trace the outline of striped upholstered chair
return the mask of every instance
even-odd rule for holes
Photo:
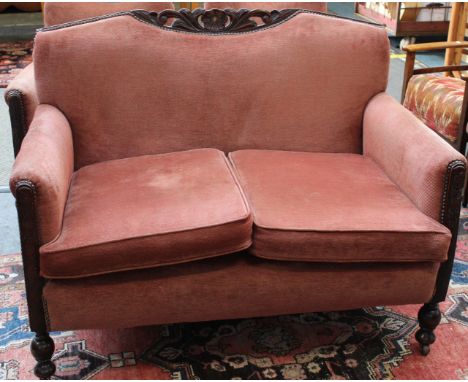
[[[464,77],[458,78],[451,76],[442,76],[443,72],[451,73],[468,69],[468,65],[455,65],[418,69],[414,69],[416,53],[454,48],[468,48],[468,42],[452,41],[454,42],[443,42],[416,44],[409,45],[404,49],[407,53],[403,86],[401,100],[404,106],[426,125],[463,154],[465,156],[468,136],[467,131],[468,115],[467,111],[468,103],[468,83]],[[465,192],[463,203],[465,207],[468,202],[468,193]]]

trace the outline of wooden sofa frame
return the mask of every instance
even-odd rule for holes
[[[34,372],[40,379],[48,379],[55,373],[55,364],[51,361],[54,351],[54,343],[49,334],[48,319],[43,303],[43,291],[46,281],[40,274],[39,241],[36,222],[36,188],[31,182],[23,181],[16,184],[17,205],[25,279],[30,329],[36,334],[31,344],[31,351],[37,362]],[[452,237],[448,254],[448,260],[441,264],[437,277],[436,286],[432,300],[421,307],[418,317],[420,327],[416,334],[416,339],[421,345],[421,350],[424,355],[429,354],[429,347],[435,340],[434,330],[442,319],[438,304],[446,299],[456,248],[460,208],[466,168],[462,161],[456,160],[449,163],[446,171],[442,204],[439,221],[451,231]],[[194,11],[183,10],[177,11],[169,10],[158,13],[150,13],[142,12],[139,16],[144,17],[146,21],[164,28],[170,28],[181,32],[188,31],[198,33],[243,33],[262,28],[267,28],[271,25],[282,22],[298,11],[293,9],[279,11],[241,10],[206,10],[198,9]],[[15,156],[17,155],[27,131],[24,97],[20,90],[11,90],[5,95],[9,107],[12,129]],[[251,18],[261,18],[265,24],[260,26]],[[170,18],[175,19],[171,26],[165,25]]]

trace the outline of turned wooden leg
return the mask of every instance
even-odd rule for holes
[[[420,329],[416,333],[416,340],[420,343],[421,347],[421,353],[425,355],[429,354],[430,350],[430,345],[434,343],[436,338],[434,331],[436,327],[437,327],[441,320],[441,314],[439,308],[438,303],[429,303],[422,306],[418,313],[418,318]]]
[[[37,363],[34,369],[35,375],[40,379],[49,379],[54,374],[56,369],[55,364],[51,360],[55,347],[54,343],[52,339],[48,333],[37,333],[31,343],[31,352]]]

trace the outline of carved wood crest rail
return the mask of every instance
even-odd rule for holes
[[[46,27],[37,30],[40,32],[46,32],[89,23],[121,16],[131,16],[142,22],[168,30],[194,33],[217,34],[243,33],[256,31],[280,24],[301,13],[317,14],[326,17],[351,21],[351,22],[372,25],[376,27],[384,28],[384,25],[362,20],[358,20],[336,15],[315,11],[300,9],[286,9],[269,11],[257,9],[252,10],[246,9],[196,9],[192,11],[186,9],[177,10],[164,10],[160,12],[152,12],[144,10],[135,10],[118,12]]]
[[[241,9],[237,10],[231,9],[198,9],[191,11],[186,9],[182,9],[178,11],[172,10],[166,10],[159,12],[151,12],[140,10],[131,11],[132,15],[142,21],[150,23],[160,27],[170,28],[174,30],[204,33],[224,33],[249,32],[273,25],[285,20],[299,11],[298,9],[292,9],[276,10],[270,11]]]

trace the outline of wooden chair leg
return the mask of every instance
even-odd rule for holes
[[[441,320],[441,314],[438,303],[429,303],[423,305],[419,311],[418,315],[418,319],[420,328],[416,333],[416,340],[420,343],[421,347],[421,353],[425,356],[429,354],[430,350],[430,345],[434,343],[436,338],[434,331],[436,327],[437,327]]]
[[[55,364],[51,361],[55,348],[54,342],[48,333],[37,333],[31,343],[31,352],[37,363],[34,369],[34,374],[40,379],[50,379],[54,374],[56,369]]]

